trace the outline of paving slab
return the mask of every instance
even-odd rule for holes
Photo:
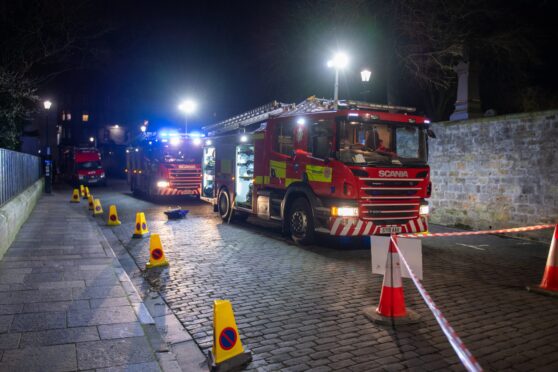
[[[10,332],[20,332],[44,330],[50,329],[65,328],[66,326],[66,312],[43,312],[41,313],[27,313],[14,315],[14,318],[10,328]]]
[[[137,321],[137,318],[133,309],[129,304],[128,306],[112,307],[99,308],[88,310],[72,310],[68,312],[68,326],[71,327],[94,325],[125,323]]]
[[[66,344],[80,342],[100,340],[99,334],[96,327],[77,327],[75,328],[69,328],[52,330],[35,332],[27,332],[22,334],[21,341],[21,347],[38,345],[45,346],[49,345]]]
[[[150,346],[145,337],[135,337],[112,340],[105,340],[81,343],[77,344],[77,353],[78,365],[80,369],[93,369],[109,367],[114,367],[129,364],[135,364],[154,361],[155,359]]]
[[[72,344],[67,345],[62,345],[38,347],[31,347],[4,351],[0,365],[0,370],[5,371],[24,371],[28,372],[59,371],[75,371],[78,367],[76,356],[76,347]]]
[[[131,323],[123,323],[107,325],[102,325],[98,326],[99,336],[100,334],[101,339],[112,339],[119,338],[134,337],[143,336],[144,332],[141,323],[137,322],[133,322]]]

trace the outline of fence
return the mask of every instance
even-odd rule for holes
[[[41,158],[31,155],[8,150],[0,148],[0,207],[12,198],[16,196],[40,178],[41,174]]]

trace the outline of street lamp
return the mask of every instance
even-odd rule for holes
[[[368,94],[369,96],[369,90],[367,89],[366,88],[368,84],[367,84],[370,80],[372,73],[369,69],[364,69],[360,71],[361,79],[364,89],[362,93],[363,99],[365,102],[367,99]]]
[[[140,131],[143,133],[146,132],[147,128],[145,125],[141,125],[140,127]]]
[[[188,128],[187,115],[192,114],[197,108],[197,103],[194,101],[189,99],[183,101],[178,105],[178,109],[183,112],[184,112],[185,116],[185,134],[189,133],[188,132]]]
[[[361,74],[361,78],[362,82],[369,82],[372,73],[371,71],[367,69],[363,69],[360,74]]]
[[[53,103],[49,100],[45,100],[43,103],[44,108],[46,112],[46,139],[45,174],[45,192],[50,194],[52,189],[52,165],[51,152],[49,138],[49,111]]]
[[[335,73],[334,96],[334,109],[337,110],[338,106],[338,92],[339,74],[339,70],[344,69],[348,65],[349,61],[348,56],[343,53],[339,52],[334,55],[333,59],[327,62],[327,66],[335,69]]]

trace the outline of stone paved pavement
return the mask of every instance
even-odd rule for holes
[[[419,324],[394,330],[372,324],[362,315],[362,308],[378,304],[382,277],[371,275],[369,250],[345,241],[323,242],[316,246],[301,248],[280,236],[277,230],[255,223],[224,225],[205,203],[185,202],[190,213],[186,220],[167,222],[163,212],[167,206],[133,198],[122,188],[98,192],[105,204],[117,203],[123,225],[112,230],[141,266],[148,260],[147,241],[130,240],[136,211],[146,211],[150,231],[161,233],[170,268],[151,275],[149,279],[200,346],[206,351],[211,345],[212,299],[225,298],[232,300],[243,343],[254,351],[254,361],[248,369],[301,371],[312,370],[326,371],[335,370],[365,371],[374,370],[462,370],[457,357],[411,283],[404,279],[407,305],[423,317]],[[524,291],[524,285],[540,281],[548,245],[492,236],[424,240],[423,250],[425,286],[468,347],[487,370],[558,370],[558,339],[554,336],[558,325],[558,300]]]
[[[145,310],[141,301],[97,226],[86,210],[85,203],[69,204],[69,192],[42,197],[35,209],[0,263],[0,371],[21,371],[130,370],[139,371],[180,370],[174,357],[170,357],[155,329],[152,317],[140,310]]]

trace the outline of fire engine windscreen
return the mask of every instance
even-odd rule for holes
[[[199,147],[194,145],[189,139],[181,142],[178,146],[174,146],[158,142],[153,144],[150,148],[150,154],[147,156],[157,159],[164,160],[165,163],[172,163],[193,164],[201,162],[201,151],[199,151]]]
[[[91,170],[102,169],[102,165],[100,161],[86,161],[88,162],[83,162],[77,163],[77,166],[78,170]]]
[[[426,133],[425,129],[416,125],[372,123],[364,123],[357,121],[343,121],[339,123],[338,150],[338,159],[347,164],[390,164],[425,165],[427,160],[426,141]]]

